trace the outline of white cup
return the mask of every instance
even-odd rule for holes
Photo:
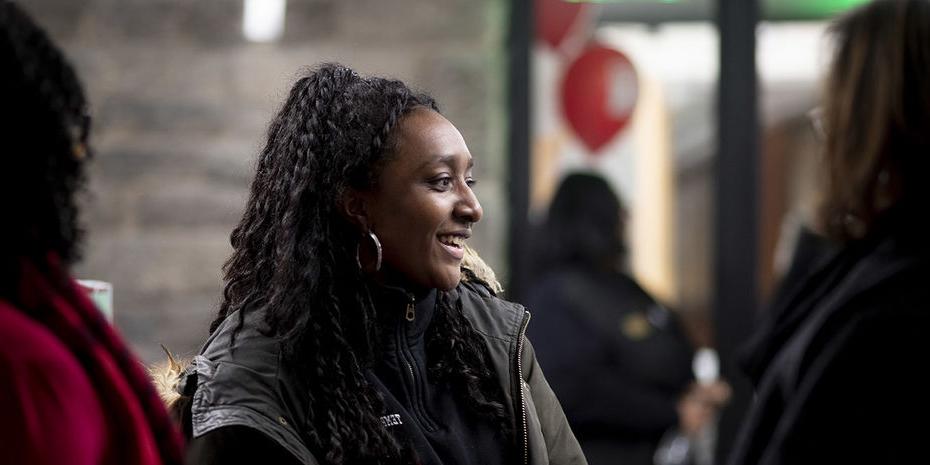
[[[85,292],[98,309],[102,312],[109,323],[113,323],[113,293],[112,284],[108,282],[96,280],[77,279],[76,281]]]

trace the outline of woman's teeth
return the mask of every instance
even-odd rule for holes
[[[446,245],[455,247],[460,248],[464,246],[465,240],[463,237],[455,235],[444,235],[439,237],[440,242]]]

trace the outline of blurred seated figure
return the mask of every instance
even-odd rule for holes
[[[822,208],[813,227],[831,241],[827,244],[811,234],[802,237],[794,265],[773,304],[746,347],[744,367],[755,387],[755,402],[745,420],[729,463],[733,465],[927,463],[926,439],[930,433],[930,379],[928,368],[930,321],[930,230],[925,217],[930,196],[930,184],[924,179],[930,171],[930,0],[877,0],[850,12],[831,25],[834,53],[823,94],[822,114],[823,157]]]
[[[535,253],[537,278],[528,295],[527,306],[534,316],[529,330],[542,364],[591,465],[614,464],[651,464],[656,447],[665,432],[679,427],[684,434],[695,434],[713,417],[721,388],[717,386],[707,392],[692,383],[691,363],[693,351],[674,314],[658,303],[630,277],[622,271],[626,252],[623,241],[624,210],[619,199],[603,178],[590,174],[575,173],[567,176],[558,189],[536,241]]]
[[[87,141],[89,127],[84,94],[73,69],[50,40],[15,4],[0,0],[0,138],[3,166],[0,170],[0,210],[3,220],[0,230],[0,463],[14,465],[156,465],[181,463],[181,445],[165,411],[138,362],[72,278],[68,269],[77,260],[81,236],[75,194],[84,184],[84,163],[89,156]]]

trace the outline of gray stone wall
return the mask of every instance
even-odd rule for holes
[[[79,70],[92,104],[96,157],[90,169],[90,190],[83,213],[89,233],[84,260],[74,272],[79,277],[107,280],[114,284],[115,323],[145,361],[160,359],[159,343],[187,356],[196,351],[205,336],[221,292],[221,267],[230,252],[228,237],[244,206],[255,156],[261,146],[266,125],[301,68],[323,61],[339,61],[364,73],[395,76],[436,96],[447,116],[460,128],[477,160],[478,193],[486,212],[473,243],[496,269],[502,271],[505,224],[504,79],[503,66],[506,4],[501,0],[288,0],[284,38],[273,44],[251,44],[240,35],[243,0],[27,0],[24,5],[64,49]]]

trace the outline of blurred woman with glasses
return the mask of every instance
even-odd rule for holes
[[[819,228],[833,243],[811,271],[791,286],[786,286],[747,347],[744,365],[756,388],[756,397],[729,464],[915,463],[927,461],[925,439],[930,433],[930,338],[930,229],[925,218],[930,192],[930,80],[930,0],[880,0],[868,4],[839,19],[831,28],[836,48],[823,96],[823,198]]]

